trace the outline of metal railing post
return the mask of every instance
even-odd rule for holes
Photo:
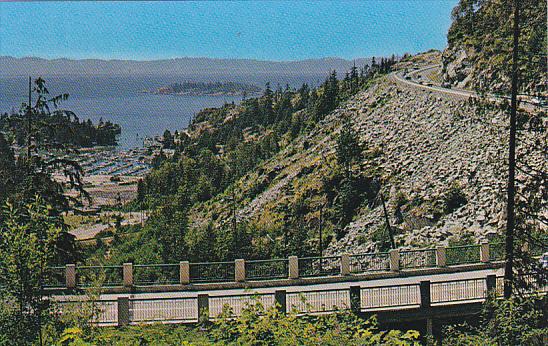
[[[129,287],[133,286],[133,264],[131,263],[124,263],[123,266],[123,282],[125,287]]]
[[[350,292],[349,290],[350,300],[350,305],[351,311],[355,313],[359,313],[361,310],[361,287],[359,286],[350,286]]]
[[[245,261],[244,259],[237,259],[233,262],[235,262],[235,281],[237,282],[241,282],[245,281],[246,276]]]
[[[180,283],[181,285],[185,285],[190,283],[190,265],[188,261],[181,261],[179,264],[179,269]]]
[[[67,264],[65,267],[65,274],[66,288],[68,289],[72,289],[76,287],[76,268],[75,264]]]
[[[340,260],[341,260],[340,267],[340,273],[343,277],[344,276],[350,275],[350,255],[345,253],[346,254],[342,254]]]
[[[129,325],[130,320],[129,305],[129,297],[118,297],[117,300],[117,304],[118,326],[124,326]]]
[[[427,308],[431,306],[431,290],[430,281],[420,281],[420,298],[421,308]]]
[[[285,314],[287,311],[287,306],[286,291],[284,290],[276,290],[274,295],[275,299],[276,306],[279,310],[281,312]]]
[[[480,244],[480,262],[484,263],[488,263],[490,261],[489,244],[488,242],[484,241]]]
[[[198,311],[198,322],[201,323],[208,322],[209,320],[209,298],[208,294],[199,294],[197,299]]]
[[[438,246],[437,248],[436,246],[436,266],[439,267],[445,267],[446,265],[446,248],[442,246]]]
[[[389,251],[390,259],[390,271],[394,271],[396,272],[400,270],[400,254],[398,249],[393,249]]]
[[[289,259],[289,279],[298,279],[299,277],[299,268],[298,257],[296,256],[290,256]]]

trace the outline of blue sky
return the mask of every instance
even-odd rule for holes
[[[295,60],[335,56],[348,59],[408,52],[415,53],[433,48],[442,49],[446,44],[446,33],[451,22],[450,13],[458,0],[363,0],[359,1],[317,1],[311,2],[269,1],[215,2],[211,1],[189,2],[0,2],[0,54],[19,57],[30,56],[49,58],[89,58],[146,60],[179,57],[246,58],[265,60]]]

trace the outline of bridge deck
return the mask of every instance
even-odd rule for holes
[[[300,313],[322,314],[342,309],[350,309],[363,314],[377,313],[382,320],[390,320],[392,316],[399,319],[440,316],[445,313],[455,314],[460,313],[464,314],[477,312],[477,308],[462,308],[466,306],[475,307],[486,298],[490,283],[492,290],[501,292],[503,269],[485,269],[465,272],[359,281],[305,285],[270,287],[246,289],[211,290],[198,292],[192,291],[122,294],[103,294],[95,303],[99,310],[96,322],[100,325],[136,324],[157,322],[168,323],[194,323],[198,321],[201,308],[207,308],[209,318],[214,319],[223,311],[223,307],[229,306],[236,317],[246,305],[255,302],[260,302],[267,308],[281,302],[285,311],[295,310]],[[82,296],[74,295],[55,296],[60,303],[61,310],[71,305],[77,305]]]

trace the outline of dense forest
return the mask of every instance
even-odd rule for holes
[[[262,258],[296,253],[303,255],[317,251],[306,244],[308,228],[295,225],[301,212],[298,207],[287,211],[287,225],[274,231],[273,236],[284,238],[279,248],[265,248],[263,239],[266,235],[244,222],[236,222],[235,217],[227,217],[223,227],[216,227],[212,224],[197,228],[189,225],[189,211],[198,204],[206,205],[217,197],[229,204],[236,203],[233,195],[238,179],[256,169],[257,165],[284,149],[296,138],[321,127],[324,117],[353,95],[367,87],[379,76],[388,72],[397,58],[382,59],[362,68],[354,67],[340,80],[333,71],[319,87],[313,88],[306,84],[297,89],[287,86],[274,89],[268,84],[260,97],[246,99],[239,105],[227,104],[220,108],[205,109],[196,115],[187,130],[176,133],[169,141],[169,146],[175,145],[175,154],[171,157],[160,156],[157,161],[157,167],[139,183],[137,200],[132,204],[132,208],[144,208],[152,211],[151,217],[144,227],[128,227],[126,236],[116,237],[108,250],[108,261],[114,263],[126,261],[149,263],[179,261],[182,257],[191,260],[224,260],[237,258]],[[372,177],[352,173],[352,166],[363,152],[354,130],[348,125],[340,135],[337,158],[340,168],[326,185],[331,185],[325,193],[329,196],[332,222],[343,225],[349,222],[358,205],[372,196],[376,188]],[[91,257],[103,262],[106,249],[100,242]]]
[[[206,82],[184,81],[185,82],[172,84],[169,86],[160,88],[154,91],[154,93],[163,94],[197,95],[241,95],[245,96],[254,95],[260,92],[260,88],[254,85],[250,84],[234,82]]]

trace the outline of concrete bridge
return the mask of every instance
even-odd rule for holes
[[[502,244],[483,243],[478,245],[416,250],[394,250],[388,253],[344,255],[337,256],[297,258],[257,261],[236,260],[232,262],[202,263],[183,262],[169,265],[127,265],[107,267],[78,267],[69,265],[64,268],[64,287],[48,287],[61,309],[88,304],[98,309],[95,322],[101,325],[122,325],[160,322],[165,323],[192,323],[218,317],[224,307],[230,307],[234,316],[238,316],[246,305],[259,302],[266,308],[274,306],[283,311],[295,311],[299,313],[321,314],[343,309],[349,309],[364,316],[376,314],[381,323],[408,321],[424,321],[427,332],[432,332],[433,320],[477,314],[489,293],[501,294],[503,284]],[[108,281],[98,299],[92,302],[86,301],[84,272],[102,270],[102,278]],[[527,280],[536,283],[536,276],[530,275]],[[546,285],[536,289],[546,293]],[[110,271],[119,275],[104,275]]]

